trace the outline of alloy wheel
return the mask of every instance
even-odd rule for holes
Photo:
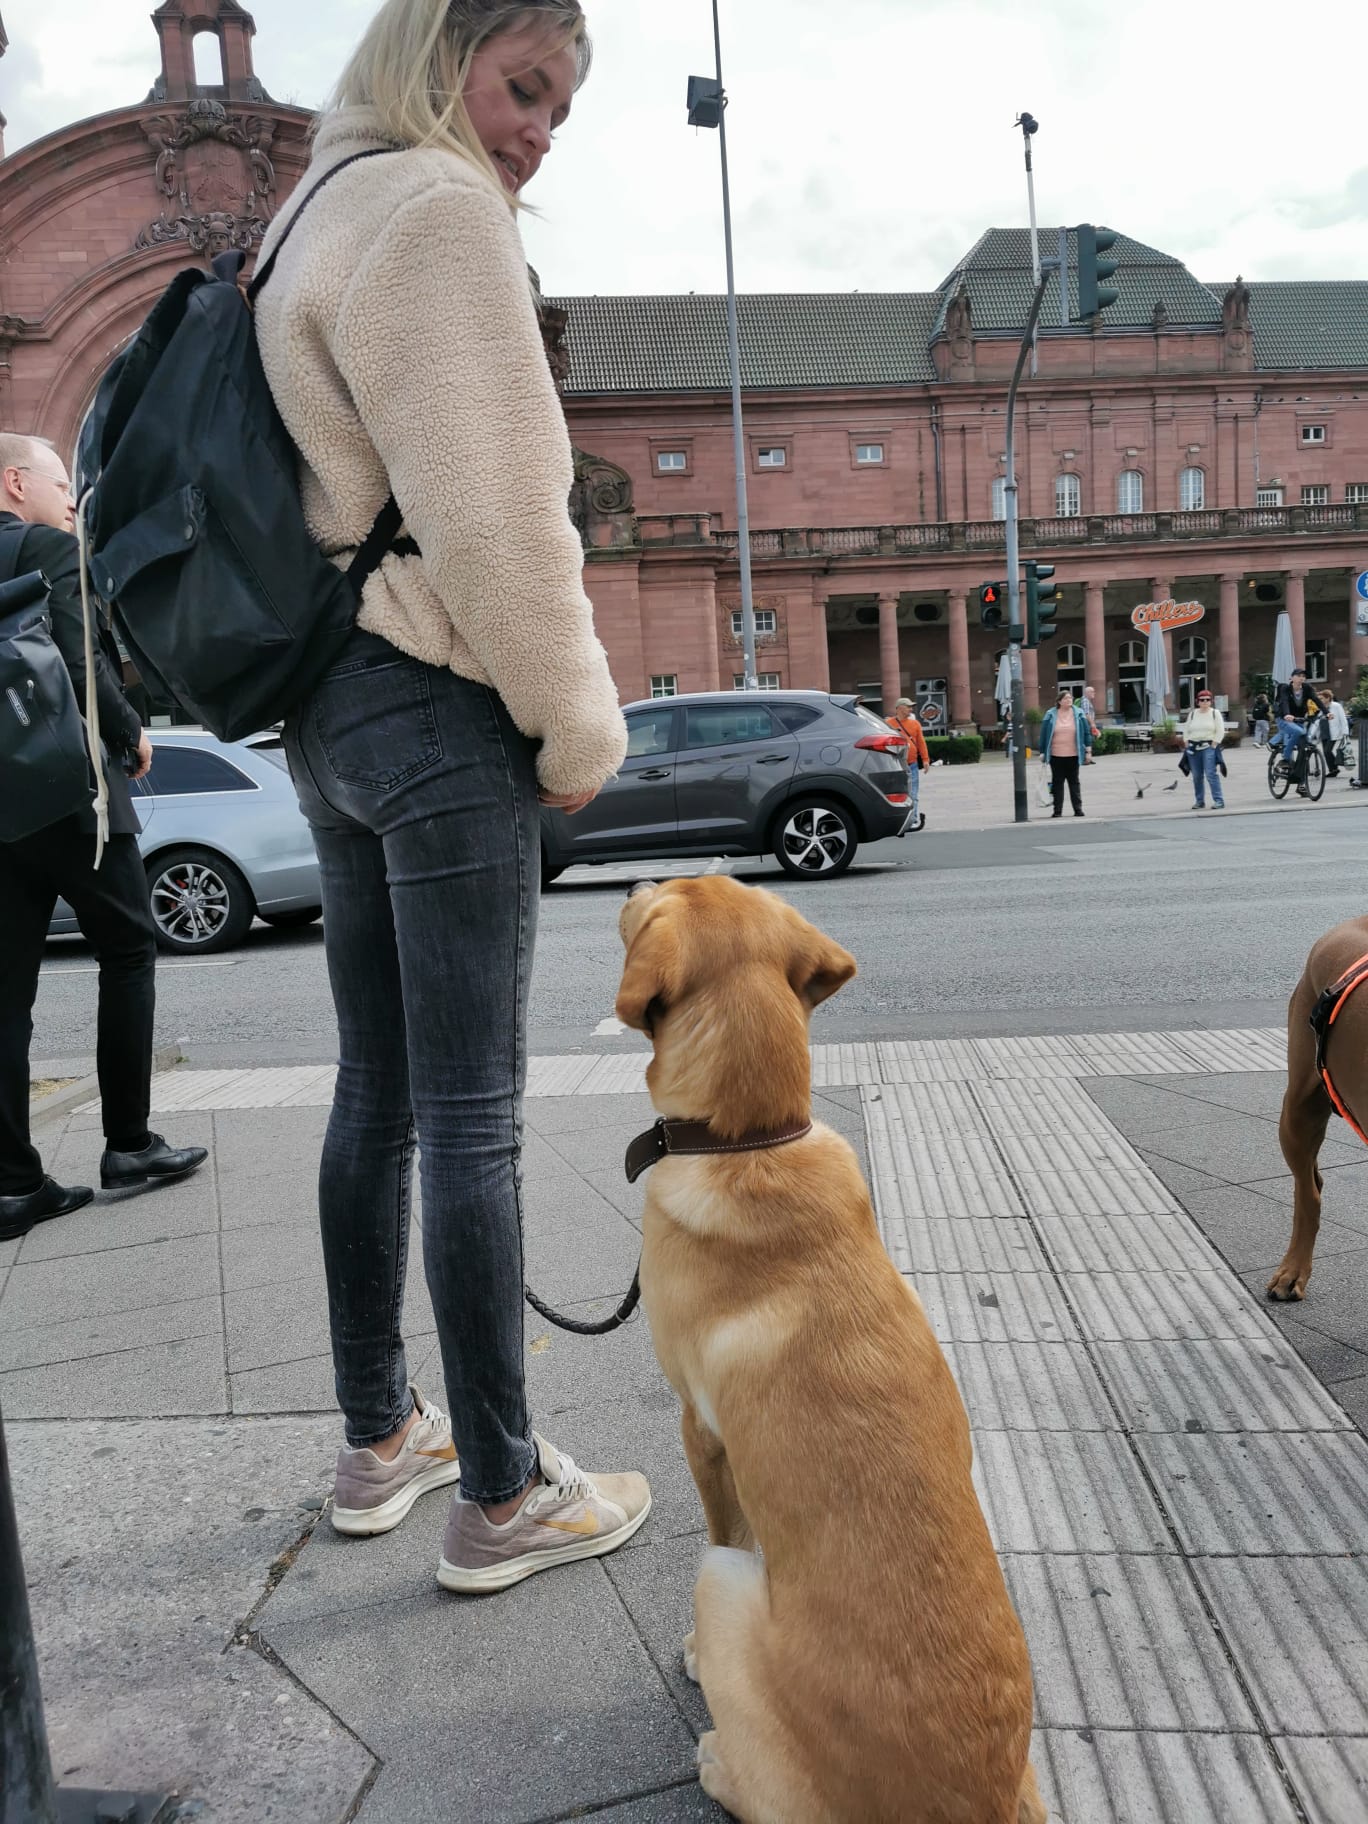
[[[151,889],[151,909],[159,931],[179,947],[210,943],[222,933],[232,913],[232,897],[228,884],[220,872],[201,862],[178,861],[153,878]]]
[[[795,870],[816,875],[832,872],[843,864],[851,847],[852,835],[844,819],[835,810],[819,805],[808,805],[798,810],[789,817],[783,828],[780,843],[789,862]]]

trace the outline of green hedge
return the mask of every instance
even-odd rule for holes
[[[979,763],[984,749],[983,737],[976,735],[929,736],[925,739],[931,761],[941,761],[951,765]]]
[[[1123,730],[1118,728],[1107,728],[1099,731],[1094,744],[1094,753],[1100,756],[1111,755],[1125,751],[1125,735]]]

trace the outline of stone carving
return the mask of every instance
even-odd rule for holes
[[[175,205],[139,232],[133,245],[140,250],[176,241],[186,242],[193,252],[214,254],[234,247],[247,251],[264,236],[273,212],[276,174],[271,156],[277,123],[263,116],[230,114],[220,101],[201,98],[190,101],[183,115],[155,115],[139,123],[155,154],[154,181],[159,191]]]
[[[542,299],[533,273],[534,287],[543,342],[549,366],[558,391],[563,389],[570,376],[571,358],[567,335],[568,313]]]
[[[639,542],[632,481],[626,471],[598,456],[574,449],[574,478],[569,501],[570,518],[579,532],[586,550],[630,546]]]
[[[1151,326],[1153,330],[1160,331],[1166,328],[1170,321],[1169,314],[1163,302],[1160,298],[1155,303],[1152,313]]]
[[[952,343],[960,343],[972,336],[972,302],[966,284],[962,279],[959,287],[946,306],[945,330]]]
[[[1227,293],[1223,305],[1223,326],[1227,333],[1234,331],[1248,331],[1250,327],[1249,310],[1251,295],[1249,286],[1238,275],[1235,283]]]

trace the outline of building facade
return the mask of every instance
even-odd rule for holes
[[[1169,637],[1175,707],[1185,707],[1202,681],[1236,704],[1271,661],[1275,616],[1286,607],[1307,669],[1348,695],[1368,657],[1368,633],[1359,634],[1352,579],[1368,567],[1368,283],[1199,284],[1177,259],[1123,237],[1117,243],[1119,301],[1098,322],[1061,327],[1057,291],[1047,295],[1035,377],[1022,385],[1017,434],[1022,555],[1055,564],[1061,591],[1058,638],[1026,661],[1027,701],[1085,681],[1114,716],[1140,716],[1145,650],[1131,610],[1160,599],[1202,602],[1202,621]],[[936,707],[942,726],[992,725],[999,639],[979,626],[978,586],[1003,577],[1005,398],[1030,293],[1030,249],[1023,231],[989,230],[935,292],[753,296],[740,299],[751,545],[762,679],[776,685],[856,690],[877,703],[905,693]],[[236,0],[164,0],[152,16],[161,62],[143,102],[68,127],[0,161],[0,425],[47,436],[68,453],[103,372],[180,266],[233,245],[252,252],[307,163],[310,114],[267,97],[252,69],[253,20]],[[552,298],[543,316],[577,454],[572,510],[584,538],[589,591],[622,698],[733,684],[742,672],[733,449],[724,300],[692,296]]]

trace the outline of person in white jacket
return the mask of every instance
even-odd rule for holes
[[[385,0],[342,76],[295,197],[265,237],[264,257],[322,177],[335,174],[299,218],[255,307],[259,348],[277,407],[299,450],[304,514],[323,548],[345,566],[392,491],[405,525],[363,595],[351,644],[286,724],[287,758],[320,855],[326,949],[340,1035],[340,1069],[320,1170],[320,1211],[337,1397],[345,1422],[332,1518],[339,1531],[373,1535],[398,1525],[426,1489],[457,1484],[436,1575],[452,1590],[498,1590],[553,1563],[614,1550],[646,1519],[651,1493],[640,1474],[587,1475],[532,1430],[524,1383],[521,1151],[527,1003],[540,888],[539,802],[575,812],[617,771],[626,750],[625,724],[582,582],[582,547],[570,519],[571,445],[544,349],[517,223],[518,200],[569,114],[590,56],[579,0]],[[424,1261],[452,1417],[411,1386],[402,1332],[415,1145],[421,1156]]]
[[[1182,730],[1184,750],[1190,762],[1196,809],[1205,809],[1205,789],[1210,784],[1213,808],[1225,808],[1219,762],[1226,731],[1222,713],[1215,707],[1212,691],[1203,689],[1198,692],[1195,705],[1189,714]]]

